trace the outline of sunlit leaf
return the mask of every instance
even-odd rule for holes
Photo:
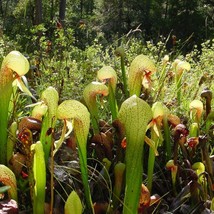
[[[142,86],[142,82],[145,76],[148,72],[154,73],[156,70],[156,68],[152,60],[150,59],[146,56],[142,54],[138,56],[132,61],[132,62],[129,69],[129,75],[128,82],[130,93],[130,95],[134,95],[135,93],[138,97],[140,94],[140,93]],[[147,82],[149,81],[145,79],[146,83]]]
[[[72,191],[69,195],[65,203],[65,210],[64,208],[65,214],[82,214],[83,210],[83,205],[82,207],[81,201],[78,195],[75,191]]]

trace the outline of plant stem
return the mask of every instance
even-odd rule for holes
[[[7,152],[6,154],[7,148],[7,140],[8,116],[8,112],[9,104],[12,92],[12,82],[13,78],[11,69],[5,68],[5,67],[1,69],[0,84],[0,119],[1,117],[0,122],[0,164],[2,164],[6,165],[7,161]]]
[[[86,151],[83,151],[83,148],[80,147],[78,142],[78,150],[79,158],[81,173],[82,180],[84,188],[84,192],[87,206],[88,210],[88,211],[90,214],[92,213],[94,214],[94,211],[92,206],[92,202],[90,190],[88,179],[88,172],[87,165],[87,161],[85,157],[86,157]]]
[[[75,136],[77,141],[78,151],[80,166],[82,181],[84,190],[84,194],[86,199],[86,206],[88,210],[88,213],[94,213],[94,211],[91,197],[88,179],[87,157],[87,141],[90,125],[90,115],[87,109],[83,104],[78,101],[74,100],[66,100],[61,103],[58,107],[57,114],[59,119],[64,119],[62,120],[71,119],[73,120],[73,125]]]
[[[124,178],[125,168],[125,164],[123,163],[117,163],[114,168],[115,182],[113,192],[113,196],[112,203],[113,209],[116,209],[118,205],[120,197],[120,196],[122,189]]]
[[[152,119],[152,111],[150,107],[146,102],[139,98],[135,94],[122,103],[118,116],[120,122],[124,125],[125,129],[127,143],[126,150],[125,158],[126,170],[126,185],[124,203],[123,210],[123,214],[133,213],[136,214],[138,209],[142,180],[143,166],[142,161],[143,155],[144,137],[145,139],[146,130],[148,122]]]
[[[182,75],[176,75],[176,85],[177,99],[177,103],[178,107],[180,107],[181,101],[181,85]]]
[[[12,51],[3,60],[0,72],[0,163],[5,164],[7,164],[7,137],[8,119],[9,103],[11,98],[12,92],[12,84],[15,78],[18,76],[17,80],[21,80],[19,78],[28,72],[29,68],[29,64],[27,60],[20,52],[16,51]],[[19,81],[19,85],[23,82]]]
[[[127,99],[129,95],[128,90],[127,81],[125,68],[125,64],[124,57],[125,59],[124,55],[121,55],[121,68],[123,81],[125,96]]]
[[[35,185],[34,183],[33,202],[33,213],[36,214],[44,214],[45,204],[45,196],[46,176],[46,166],[44,156],[43,146],[42,146],[41,142],[38,141],[36,144],[32,144],[31,149],[34,153],[33,162],[33,173],[34,179]]]
[[[52,128],[51,123],[51,118],[50,118],[46,115],[43,120],[42,123],[42,127],[40,137],[40,141],[42,142],[44,150],[46,164],[48,164],[48,159],[50,154],[50,150],[52,139],[51,135],[47,135],[48,130],[51,128]]]
[[[53,129],[54,129],[56,122],[56,116],[59,98],[58,93],[55,88],[51,87],[48,87],[47,89],[43,91],[41,98],[45,103],[48,107],[47,113],[46,113],[42,122],[42,127],[40,137],[40,142],[42,143],[44,151],[46,166],[48,163],[48,159],[50,155],[50,152],[52,144],[52,134],[48,134],[49,131]]]
[[[100,133],[98,121],[98,117],[95,116],[92,112],[91,110],[91,121],[94,134],[99,134]]]
[[[53,152],[54,148],[53,138],[52,137],[51,151],[51,161],[50,166],[51,164],[50,169],[51,171],[50,175],[51,173],[50,184],[51,197],[50,206],[50,213],[53,213],[54,197],[54,156]],[[52,134],[50,135],[52,136]]]
[[[159,86],[155,100],[156,102],[158,100],[159,96],[161,93],[162,88],[163,88],[166,76],[166,63],[163,67],[159,80]]]
[[[111,85],[109,83],[109,101],[112,117],[113,122],[117,117],[118,112],[117,108],[117,104],[115,98],[115,94]]]
[[[153,149],[151,148],[149,148],[149,152],[148,165],[148,173],[147,171],[148,180],[147,187],[150,192],[152,191],[153,174],[154,168],[155,158],[155,154]]]
[[[171,146],[170,131],[168,123],[167,118],[165,115],[163,118],[163,123],[164,135],[164,139],[166,151],[166,155],[167,161],[170,160],[172,155]]]

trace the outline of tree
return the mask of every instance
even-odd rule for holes
[[[3,13],[2,0],[0,0],[0,13],[3,18]]]
[[[66,8],[66,0],[60,0],[59,9],[59,20],[63,27],[64,27],[65,18]]]
[[[42,8],[42,0],[35,0],[35,17],[34,24],[37,25],[41,24],[43,20],[43,17],[42,14],[43,16],[42,11],[43,11]]]

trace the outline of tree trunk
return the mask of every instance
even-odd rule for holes
[[[149,38],[149,37],[151,34],[150,29],[151,31],[151,23],[150,16],[151,2],[152,1],[148,0],[146,2],[145,20],[146,20],[145,24],[145,28],[146,38],[150,39]]]
[[[60,0],[59,11],[59,18],[60,22],[64,28],[65,15],[66,9],[66,0]]]
[[[0,13],[3,18],[3,13],[2,0],[0,0]]]
[[[167,20],[168,14],[168,10],[169,4],[168,0],[166,0],[165,6],[166,4],[165,9],[165,15],[164,16],[165,20]]]
[[[38,25],[42,23],[42,0],[35,0],[35,25]]]
[[[50,16],[50,20],[53,21],[54,17],[54,0],[51,0],[51,7]]]

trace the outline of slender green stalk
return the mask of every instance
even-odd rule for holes
[[[48,159],[50,155],[51,146],[53,141],[52,136],[52,134],[48,134],[48,130],[49,131],[55,127],[57,116],[56,118],[58,104],[59,98],[58,93],[55,88],[51,87],[49,87],[45,90],[44,90],[41,96],[41,100],[45,103],[47,107],[47,111],[42,121],[42,127],[40,136],[40,140],[43,145],[44,152],[45,156],[45,161],[47,165],[48,163]]]
[[[110,108],[112,116],[112,120],[114,121],[117,117],[118,111],[117,105],[115,97],[115,93],[111,85],[109,85],[109,100],[108,98],[109,102]]]
[[[53,155],[54,148],[54,144],[52,141],[51,150],[50,165],[50,186],[53,187],[54,187],[54,153]],[[50,193],[51,191],[50,195],[51,199],[50,200],[50,213],[53,213],[54,205],[54,188],[51,188]]]
[[[34,182],[33,201],[33,213],[36,214],[44,214],[45,208],[45,196],[46,176],[46,166],[44,156],[43,146],[41,142],[38,141],[37,143],[33,144],[32,143],[31,149],[33,152],[33,172]]]
[[[124,185],[124,180],[125,176],[124,178],[125,170],[125,164],[123,163],[117,163],[114,168],[114,175],[115,179],[113,193],[112,203],[113,209],[116,209],[119,203],[121,193],[123,185]]]
[[[97,118],[98,117],[93,116],[92,110],[91,112],[91,121],[93,129],[94,134],[98,134],[100,132],[99,125]]]
[[[85,198],[86,198],[86,202],[88,213],[94,213],[91,197],[88,179],[87,158],[87,139],[89,131],[90,123],[90,115],[86,107],[81,103],[75,100],[66,100],[60,104],[57,111],[57,115],[59,119],[66,120],[73,120],[73,124],[75,136],[77,140],[78,150],[79,159],[80,163],[81,175],[84,188]]]
[[[120,57],[121,68],[122,74],[123,86],[124,88],[125,98],[128,98],[129,97],[128,86],[127,81],[127,77],[125,67],[125,53],[124,48],[120,47],[118,47],[115,52],[116,55]]]
[[[128,89],[127,80],[125,66],[125,58],[123,54],[121,57],[121,65],[122,77],[124,86],[125,96],[127,99],[129,95]]]
[[[79,145],[81,142],[78,143],[78,152],[80,164],[81,174],[83,184],[84,188],[84,192],[86,201],[87,209],[89,213],[94,213],[92,201],[91,196],[89,184],[88,179],[88,177],[87,162],[86,155],[87,151],[82,148],[80,148],[81,146]]]
[[[168,121],[166,116],[164,116],[163,119],[163,124],[164,136],[164,140],[166,151],[166,155],[167,161],[171,159],[172,155],[171,142],[170,135],[170,131]]]
[[[4,84],[4,88],[0,86],[0,122],[0,163],[5,164],[7,163],[7,158],[5,150],[6,152],[7,150],[7,136],[8,118],[8,110],[10,99],[12,92],[12,82],[11,82]],[[13,78],[12,75],[12,70],[11,73],[7,74],[7,78],[8,80],[3,79],[5,80],[0,79],[0,85],[2,84],[2,81],[6,82]],[[2,71],[0,73],[4,75]],[[5,73],[5,68],[4,71]]]
[[[181,85],[182,78],[182,74],[181,76],[177,75],[176,78],[176,92],[177,96],[176,94],[177,100],[177,105],[180,106],[181,102],[181,89],[182,83]]]
[[[166,54],[163,60],[163,65],[161,73],[159,79],[159,86],[157,92],[157,94],[155,100],[157,101],[159,97],[159,96],[161,93],[162,88],[163,88],[166,76],[166,71],[167,63],[169,60],[169,56],[167,55]]]
[[[125,214],[132,213],[136,214],[137,213],[140,194],[141,189],[143,168],[142,161],[144,139],[147,127],[148,122],[152,119],[152,112],[150,106],[146,102],[139,98],[135,94],[133,96],[124,101],[121,106],[118,116],[118,118],[125,128],[126,138],[127,143],[126,150],[125,158],[126,170],[126,183],[124,203],[123,213]]]
[[[16,51],[12,51],[5,57],[2,63],[0,74],[0,127],[0,163],[5,164],[7,163],[7,137],[8,119],[9,121],[8,114],[8,110],[11,97],[12,93],[12,85],[13,81],[17,78],[21,83],[21,81],[20,77],[27,73],[29,69],[29,64],[27,60],[20,52]]]

